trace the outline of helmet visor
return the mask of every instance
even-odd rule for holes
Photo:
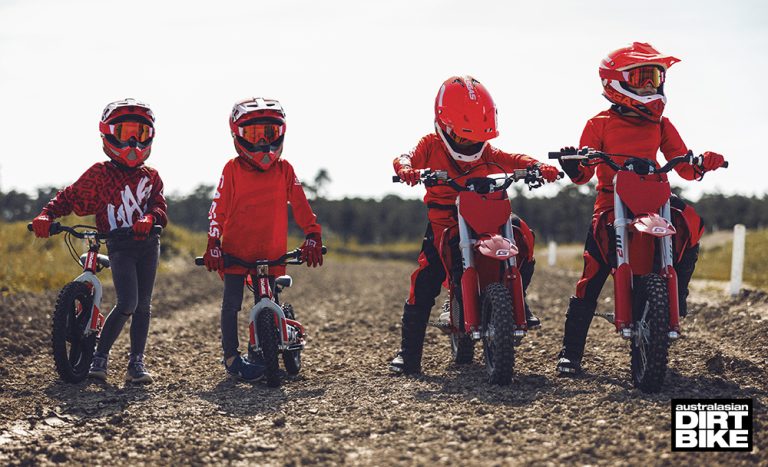
[[[283,135],[284,127],[281,125],[270,123],[257,123],[239,127],[239,136],[250,143],[256,145],[274,144]]]
[[[663,69],[657,66],[643,66],[631,69],[626,71],[627,75],[627,84],[634,88],[642,88],[649,84],[655,88],[659,88],[664,82],[665,78],[665,74]]]

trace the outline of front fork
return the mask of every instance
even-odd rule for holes
[[[614,204],[615,218],[614,222],[616,245],[617,268],[614,274],[615,304],[615,313],[614,322],[617,331],[624,338],[628,339],[632,337],[632,329],[633,275],[629,255],[628,227],[630,220],[626,215],[626,208],[619,196],[615,193]],[[676,272],[673,266],[673,241],[671,236],[660,237],[658,244],[661,249],[661,274],[667,281],[669,304],[669,336],[673,339],[679,337],[680,328],[679,321],[679,304]],[[670,204],[668,200],[661,209],[659,215],[671,222]]]

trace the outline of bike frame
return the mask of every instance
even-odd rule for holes
[[[654,272],[654,262],[655,250],[659,248],[660,267],[659,274],[666,279],[669,298],[669,319],[670,337],[675,338],[680,331],[679,318],[679,307],[677,287],[677,276],[673,266],[673,245],[672,236],[677,232],[672,224],[670,202],[671,192],[669,182],[658,174],[639,175],[630,171],[618,171],[614,178],[614,221],[617,265],[614,273],[615,311],[614,323],[617,331],[625,338],[632,338],[633,276]]]
[[[282,308],[277,302],[269,281],[269,266],[265,265],[256,267],[256,276],[252,275],[253,283],[253,291],[257,298],[255,305],[249,311],[249,343],[252,349],[260,351],[261,348],[256,330],[256,323],[259,315],[266,309],[274,312],[276,326],[279,331],[280,340],[279,349],[283,351],[299,350],[304,348],[306,334],[303,326],[299,322],[286,317]]]

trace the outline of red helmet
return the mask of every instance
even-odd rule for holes
[[[254,166],[262,170],[266,170],[281,156],[286,128],[285,114],[278,100],[259,98],[250,98],[239,101],[233,106],[229,122],[236,150],[239,156]]]
[[[149,106],[132,98],[127,98],[123,100],[113,102],[107,105],[103,111],[99,127],[105,154],[117,163],[123,166],[133,168],[141,165],[150,155],[152,142],[155,134],[154,125],[155,118]]]
[[[681,60],[674,57],[662,54],[647,43],[634,42],[632,45],[612,51],[600,64],[599,72],[604,89],[603,95],[614,104],[630,109],[643,117],[652,121],[660,121],[666,101],[663,90],[665,75],[668,68]],[[642,88],[649,80],[657,90],[656,94],[642,96],[633,92],[629,87]]]
[[[438,92],[435,102],[435,119],[436,131],[442,140],[446,148],[454,159],[464,162],[470,162],[478,159],[487,145],[487,141],[498,136],[496,107],[490,94],[481,83],[471,76],[454,76],[445,81]]]

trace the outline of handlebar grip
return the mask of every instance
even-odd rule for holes
[[[198,266],[203,266],[205,265],[204,258],[202,257],[196,257],[194,261],[195,265]]]
[[[156,234],[158,235],[162,233],[163,229],[164,228],[160,225],[153,225],[152,229],[151,230],[151,234]]]
[[[324,256],[327,252],[328,251],[326,246],[322,246],[321,248],[321,252]]]
[[[562,152],[560,151],[556,151],[558,152],[549,152],[548,155],[548,159],[558,159],[562,156]]]
[[[392,178],[392,182],[395,183],[400,183],[401,181],[400,177],[397,175],[393,175]]]
[[[27,226],[27,230],[31,232],[35,231],[34,230],[32,226],[32,223],[28,223]]]
[[[720,166],[723,168],[727,168],[729,166],[729,162],[727,161],[726,161]]]

